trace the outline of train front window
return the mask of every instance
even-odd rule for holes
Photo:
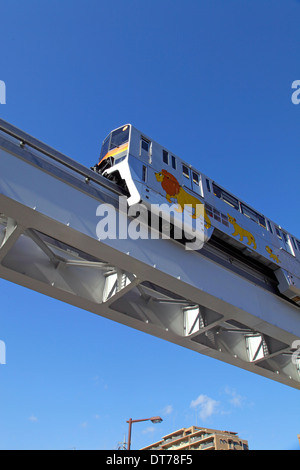
[[[100,155],[100,159],[102,159],[107,153],[109,148],[110,138],[110,134],[104,141],[102,147]]]
[[[116,148],[119,147],[129,141],[129,126],[127,125],[112,132],[111,136],[110,149]]]
[[[127,142],[128,142],[129,138],[129,125],[126,125],[116,130],[109,134],[109,135],[104,141],[102,145],[100,156],[100,160],[104,158],[108,153],[109,151],[120,147]]]

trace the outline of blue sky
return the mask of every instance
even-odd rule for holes
[[[300,42],[299,22],[300,2],[295,0],[115,0],[12,0],[1,4],[1,48],[0,79],[6,82],[6,105],[0,105],[0,117],[89,167],[97,161],[102,140],[111,129],[129,122],[183,158],[298,237],[300,233],[298,215],[299,193],[300,107],[291,103],[292,82],[300,78],[299,48]],[[196,425],[235,431],[248,442],[251,449],[297,449],[299,428],[299,391],[179,347],[4,281],[0,280],[1,299],[0,322],[0,339],[6,342],[8,364],[0,366],[0,449],[114,449],[127,433],[126,420],[161,415],[164,420],[162,424],[140,423],[133,426],[132,448],[140,448],[181,427]]]

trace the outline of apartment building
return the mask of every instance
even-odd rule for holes
[[[226,431],[222,431],[195,426],[192,426],[188,428],[182,428],[165,436],[159,441],[145,447],[140,450],[194,450],[248,450],[248,441],[242,439],[234,432]]]

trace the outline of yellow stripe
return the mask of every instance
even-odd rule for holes
[[[103,157],[99,163],[100,163],[104,160],[112,156],[114,156],[128,149],[128,142],[119,147],[111,150]]]

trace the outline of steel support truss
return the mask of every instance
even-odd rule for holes
[[[296,345],[300,337],[300,311],[298,307],[210,259],[200,252],[186,251],[183,246],[173,240],[127,239],[99,240],[96,234],[97,206],[108,202],[117,208],[118,196],[89,178],[90,173],[80,174],[67,170],[62,163],[49,161],[44,154],[35,152],[24,142],[20,145],[12,139],[8,142],[0,135],[0,277],[131,327],[293,387],[300,389],[299,364]]]

